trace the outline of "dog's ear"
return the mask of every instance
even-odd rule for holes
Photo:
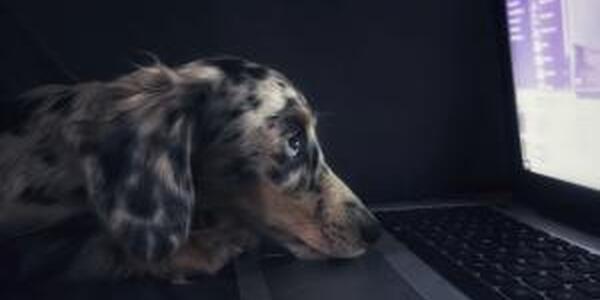
[[[82,142],[81,149],[90,197],[99,215],[109,231],[131,256],[147,261],[156,261],[166,258],[178,248],[188,237],[195,194],[191,166],[191,158],[194,116],[184,111],[181,102],[185,96],[170,76],[169,70],[141,70],[147,73],[135,73],[113,84],[119,89],[128,88],[125,92],[96,92],[92,94],[106,97],[112,95],[127,95],[123,98],[93,100],[108,104],[103,108],[111,118],[88,125],[86,136],[91,143]]]

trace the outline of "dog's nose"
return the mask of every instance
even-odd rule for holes
[[[348,214],[354,219],[358,228],[361,239],[366,243],[370,245],[374,243],[378,240],[381,235],[381,227],[378,221],[364,206],[356,204],[355,202],[349,202],[345,205],[347,205]]]
[[[363,241],[370,245],[373,244],[380,238],[381,234],[381,227],[378,221],[371,221],[366,224],[362,225],[360,228],[361,238],[362,236]]]

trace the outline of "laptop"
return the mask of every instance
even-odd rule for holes
[[[200,276],[187,286],[173,286],[155,282],[135,282],[41,287],[33,287],[3,295],[2,299],[21,299],[29,297],[44,299],[240,299],[247,300],[342,299],[346,300],[429,299],[600,299],[600,140],[593,128],[600,128],[600,1],[594,0],[498,0],[498,39],[504,71],[506,110],[500,112],[511,126],[507,130],[514,138],[514,160],[515,168],[513,188],[504,193],[421,200],[413,202],[400,201],[371,207],[386,231],[373,250],[358,259],[310,262],[297,260],[280,247],[268,244],[242,256],[215,276]]]
[[[474,195],[469,197],[433,199],[411,203],[403,202],[371,207],[387,231],[376,248],[364,257],[350,262],[303,262],[295,260],[276,247],[266,246],[259,252],[246,255],[236,262],[240,295],[244,299],[512,299],[600,299],[600,137],[594,129],[600,127],[600,2],[596,0],[501,0],[498,19],[499,45],[503,52],[504,76],[506,83],[506,109],[503,113],[511,127],[507,129],[514,138],[515,173],[512,190],[502,194]]]

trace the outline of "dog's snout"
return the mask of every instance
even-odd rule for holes
[[[369,245],[374,243],[378,240],[381,235],[381,226],[377,219],[364,207],[354,202],[348,202],[347,205],[348,213],[351,217],[357,226],[362,240]]]

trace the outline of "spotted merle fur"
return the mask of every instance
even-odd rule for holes
[[[133,150],[137,142],[135,137],[135,133],[132,129],[125,127],[121,127],[106,137],[106,141],[100,145],[96,152],[98,156],[99,169],[102,174],[103,180],[102,188],[108,193],[112,193],[117,185],[121,184],[132,168],[132,159],[135,152]]]
[[[258,96],[254,95],[251,95],[246,98],[247,102],[252,110],[255,110],[259,108],[261,104],[261,100],[256,97]]]
[[[249,79],[257,80],[261,80],[267,77],[268,71],[267,69],[261,66],[253,65],[249,65],[247,61],[239,58],[230,57],[221,58],[208,60],[208,62],[220,68],[227,76],[227,78],[237,85]]]
[[[59,203],[59,199],[56,197],[48,194],[48,187],[44,186],[28,186],[20,195],[20,199],[25,203],[29,203],[39,205],[53,205]]]
[[[83,186],[76,186],[69,191],[69,196],[75,199],[85,199],[87,196],[87,191],[85,187]]]
[[[225,177],[231,179],[236,182],[252,182],[257,176],[252,165],[252,163],[248,158],[244,157],[239,157],[231,160],[223,169],[223,173]]]
[[[167,154],[173,164],[174,174],[178,175],[183,173],[188,164],[186,156],[185,149],[180,145],[174,144],[176,145],[171,145],[167,146]],[[183,181],[183,178],[178,179]]]
[[[49,111],[54,112],[58,112],[62,114],[66,114],[72,110],[75,101],[73,97],[71,96],[64,96],[66,97],[61,97],[51,104],[49,108]]]
[[[43,162],[49,166],[55,166],[59,160],[59,156],[55,153],[54,153],[52,149],[41,147],[43,148],[37,149],[36,153],[40,158]]]
[[[154,185],[159,184],[156,182],[151,181],[153,180],[149,180],[143,183],[139,189],[127,191],[124,196],[126,197],[126,210],[134,216],[144,219],[152,218],[158,209],[158,204],[155,198],[151,197],[151,193],[153,192]],[[140,180],[147,180],[145,178]]]
[[[86,215],[85,221],[95,226],[79,226],[69,221],[77,234],[52,235],[52,239],[43,239],[51,249],[69,248],[70,262],[61,261],[64,278],[155,276],[161,278],[176,278],[198,271],[214,273],[243,250],[254,245],[258,236],[266,235],[278,241],[300,258],[314,257],[315,253],[327,257],[352,257],[362,254],[367,247],[358,229],[374,222],[357,198],[331,170],[324,159],[315,134],[315,116],[304,97],[289,80],[275,70],[238,58],[225,57],[199,60],[176,67],[168,67],[160,63],[142,68],[110,81],[84,83],[71,86],[53,85],[39,88],[27,94],[23,112],[23,120],[15,134],[0,135],[0,182],[7,183],[0,186],[0,233],[5,232],[1,227],[17,217],[15,236],[30,232],[31,228],[49,228]],[[301,133],[303,149],[297,157],[287,157],[285,145],[293,132]],[[350,214],[343,208],[345,202],[354,202],[362,213],[355,211]],[[216,220],[205,223],[206,212]]]
[[[232,131],[223,137],[222,140],[223,143],[230,143],[235,141],[241,138],[242,137],[242,133],[239,131]]]

